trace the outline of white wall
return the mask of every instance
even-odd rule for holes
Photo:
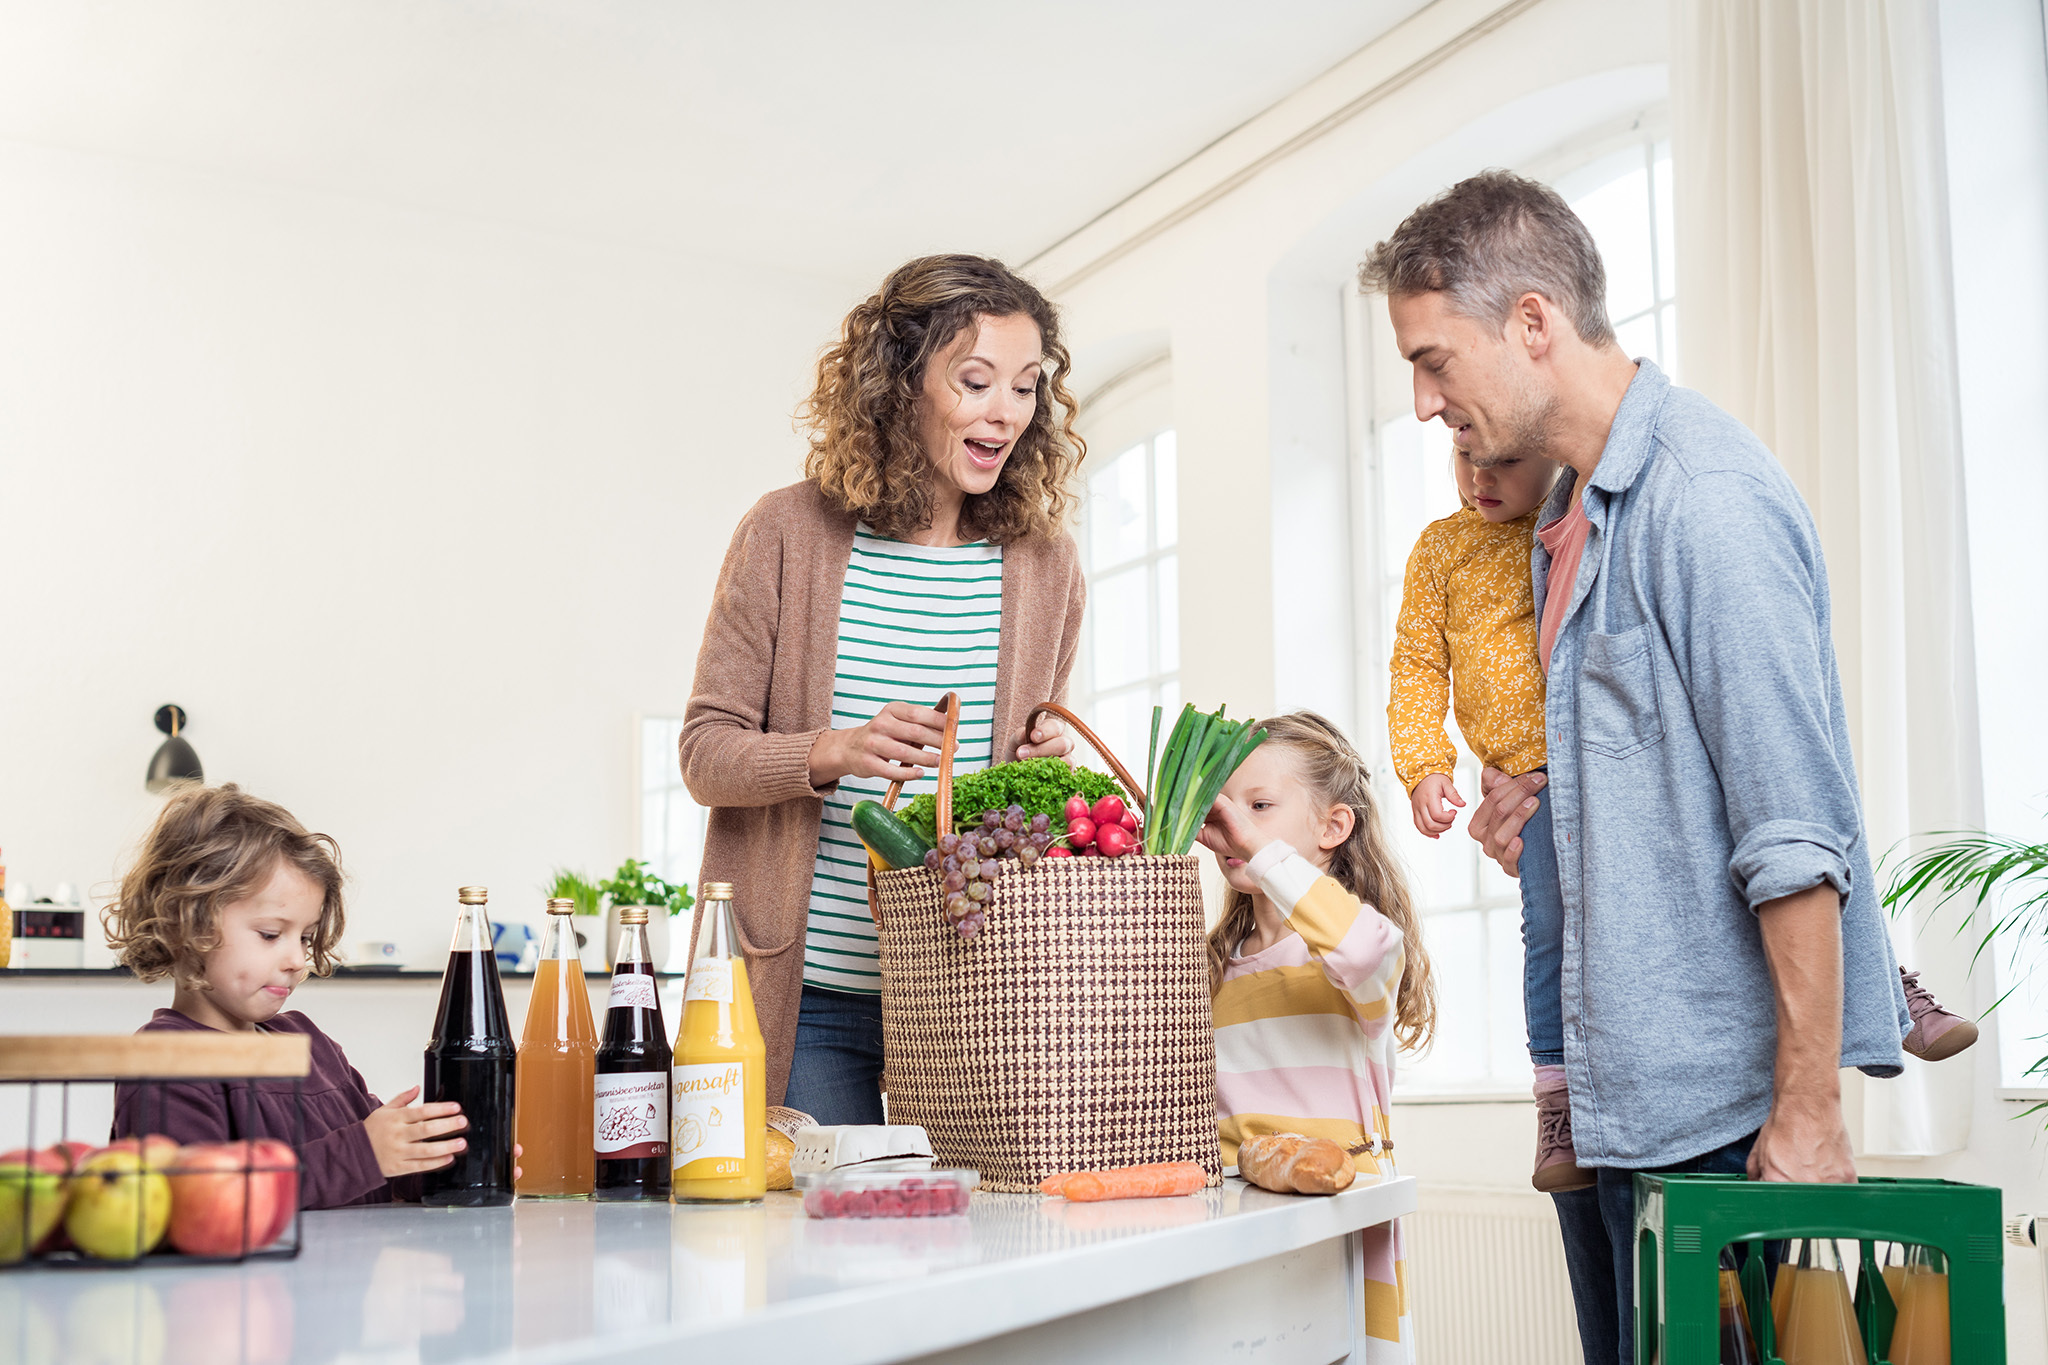
[[[238,781],[338,838],[351,874],[349,939],[394,938],[417,963],[439,958],[459,883],[489,884],[498,915],[539,920],[540,881],[555,863],[606,872],[631,852],[632,715],[682,707],[717,566],[736,518],[759,493],[797,478],[801,447],[789,421],[814,355],[855,293],[843,284],[118,158],[0,140],[0,638],[0,845],[14,882],[105,884],[160,803],[142,790],[158,704],[181,703],[210,781]]]

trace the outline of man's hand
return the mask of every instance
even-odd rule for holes
[[[1776,1003],[1777,1045],[1772,1107],[1752,1149],[1747,1168],[1751,1179],[1848,1184],[1857,1178],[1841,1108],[1839,1075],[1842,1033],[1843,992],[1840,895],[1831,883],[1823,882],[1807,890],[1762,904],[1757,913]]]
[[[1411,794],[1411,808],[1416,829],[1433,840],[1451,828],[1456,818],[1450,807],[1464,807],[1465,803],[1459,794],[1452,778],[1444,774],[1428,774],[1419,781]]]
[[[815,739],[808,758],[808,774],[814,787],[823,787],[849,776],[875,777],[893,781],[912,782],[923,775],[922,764],[936,765],[945,725],[943,714],[935,709],[898,701],[885,704],[871,720],[859,726],[827,731]]]
[[[382,1174],[388,1178],[434,1170],[450,1165],[466,1147],[465,1139],[446,1137],[469,1127],[456,1102],[412,1105],[421,1090],[416,1085],[372,1112],[362,1120]]]
[[[1539,807],[1537,795],[1547,783],[1547,775],[1539,770],[1494,783],[1475,809],[1468,824],[1468,833],[1481,844],[1486,856],[1496,861],[1509,876],[1518,876],[1518,860],[1524,844],[1520,836],[1522,828]]]

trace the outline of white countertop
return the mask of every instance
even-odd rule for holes
[[[901,1360],[984,1340],[1312,1246],[1415,1210],[1415,1181],[1396,1178],[1323,1199],[1274,1195],[1235,1181],[1193,1197],[1074,1205],[1033,1195],[976,1195],[967,1217],[859,1221],[806,1219],[795,1195],[775,1194],[754,1208],[523,1201],[501,1210],[355,1209],[305,1215],[305,1249],[296,1260],[126,1270],[0,1270],[0,1358],[36,1365],[86,1360],[151,1365],[272,1365],[272,1361],[520,1361],[831,1360],[849,1365]]]

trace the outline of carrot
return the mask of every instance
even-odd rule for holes
[[[1202,1167],[1192,1162],[1170,1162],[1108,1170],[1074,1173],[1066,1176],[1058,1191],[1070,1202],[1088,1202],[1121,1199],[1179,1196],[1193,1194],[1206,1186],[1208,1178]]]
[[[1073,1173],[1063,1172],[1048,1176],[1040,1184],[1039,1188],[1041,1193],[1049,1196],[1061,1194],[1065,1182]]]

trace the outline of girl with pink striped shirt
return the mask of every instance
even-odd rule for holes
[[[1361,1174],[1395,1175],[1389,1119],[1396,1048],[1425,1046],[1434,1026],[1434,989],[1410,896],[1380,822],[1367,767],[1343,734],[1315,713],[1303,711],[1264,722],[1269,735],[1225,785],[1200,838],[1218,857],[1229,889],[1222,918],[1208,940],[1217,1045],[1219,1128],[1224,1160],[1233,1163],[1239,1142],[1267,1132],[1327,1137],[1352,1150]],[[1369,1365],[1393,1365],[1414,1360],[1400,1228],[1395,1223],[1365,1230],[1365,1303]]]

